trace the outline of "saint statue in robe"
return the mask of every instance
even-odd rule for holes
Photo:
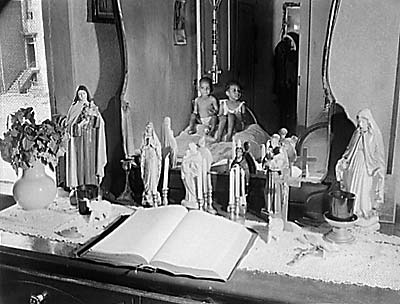
[[[383,201],[384,197],[385,155],[382,134],[369,109],[363,109],[357,115],[357,126],[343,155],[336,165],[336,178],[340,183],[342,190],[350,192],[355,194],[354,213],[358,216],[367,219],[377,215],[375,210]]]
[[[150,122],[148,122],[145,129],[142,140],[140,151],[140,159],[141,175],[144,187],[144,190],[142,200],[142,204],[145,206],[157,206],[161,199],[160,195],[157,188],[158,188],[159,178],[160,180],[162,158],[161,151],[161,145],[157,135],[154,130],[153,124]]]
[[[266,154],[263,161],[263,167],[266,171],[266,182],[264,191],[265,203],[265,212],[273,214],[280,214],[282,210],[283,197],[286,185],[286,180],[289,174],[289,160],[287,154],[286,149],[281,146],[280,141],[280,136],[275,133],[267,143],[267,147]]]
[[[189,148],[183,158],[181,168],[181,176],[183,183],[185,187],[185,197],[181,203],[185,207],[193,209],[199,209],[198,199],[203,197],[202,188],[202,171],[203,159],[201,154],[198,150],[196,144],[192,143],[189,143]]]
[[[73,101],[67,113],[67,126],[70,137],[66,158],[66,186],[73,189],[80,185],[94,184],[99,186],[104,176],[104,168],[107,162],[105,132],[105,128],[104,121],[97,107],[92,99],[86,86],[80,85],[77,90]]]

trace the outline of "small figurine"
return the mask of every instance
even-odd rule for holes
[[[336,165],[336,178],[340,183],[341,189],[355,194],[354,212],[361,220],[359,224],[366,220],[372,222],[365,225],[370,225],[379,224],[376,210],[379,204],[383,203],[384,195],[385,155],[382,134],[369,109],[363,109],[357,115],[357,126],[343,155]]]
[[[289,163],[287,155],[285,150],[279,145],[280,137],[278,134],[274,134],[271,139],[267,145],[267,149],[266,154],[263,161],[263,167],[266,172],[267,176],[264,194],[266,204],[265,208],[265,212],[270,213],[281,214],[282,193],[280,184],[287,176],[289,172]]]
[[[143,136],[142,142],[140,150],[141,154],[140,160],[141,170],[141,175],[143,182],[144,186],[144,190],[142,202],[143,206],[153,206],[158,207],[160,200],[160,195],[157,189],[160,177],[161,171],[161,145],[157,136],[154,130],[153,124],[150,121],[146,126]]]
[[[255,174],[256,172],[256,168],[257,168],[255,159],[251,152],[250,151],[250,143],[246,141],[243,145],[244,149],[244,158],[246,159],[249,169],[250,174]]]
[[[202,156],[202,176],[203,182],[202,180],[203,191],[202,189],[204,201],[204,210],[210,213],[215,214],[218,212],[214,209],[212,205],[213,201],[212,194],[211,173],[210,172],[213,159],[212,155],[210,151],[205,144],[205,137],[203,136],[198,143],[199,147],[198,150]]]
[[[189,148],[186,152],[185,156],[183,157],[181,169],[181,177],[186,190],[185,197],[180,204],[190,209],[199,209],[199,199],[202,203],[203,199],[202,186],[202,172],[203,160],[200,152],[199,152],[195,143],[189,143]]]
[[[232,162],[231,166],[231,170],[235,165],[239,165],[244,171],[245,175],[245,186],[246,192],[247,194],[248,187],[250,180],[250,172],[248,163],[244,155],[244,151],[243,146],[242,148],[239,141],[235,149],[235,157]]]

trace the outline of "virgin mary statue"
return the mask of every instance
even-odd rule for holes
[[[70,137],[66,160],[66,185],[71,188],[86,184],[92,184],[99,185],[104,175],[104,168],[107,162],[105,134],[105,128],[103,119],[98,108],[90,97],[89,91],[86,86],[80,85],[77,90],[73,101],[67,113],[67,124]]]
[[[140,162],[141,168],[141,175],[144,187],[144,190],[142,204],[146,206],[157,206],[161,198],[159,193],[157,189],[160,177],[161,169],[161,145],[159,140],[154,130],[153,124],[150,122],[147,124],[142,138]]]
[[[357,116],[357,121],[358,125],[352,136],[348,145],[341,159],[337,162],[336,169],[336,178],[341,184],[342,189],[356,195],[354,209],[355,214],[364,218],[368,219],[376,215],[375,209],[383,202],[384,196],[384,185],[385,163],[384,158],[385,154],[382,135],[380,130],[373,117],[369,109],[364,109],[359,112]]]

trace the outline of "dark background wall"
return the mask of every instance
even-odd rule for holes
[[[132,117],[134,142],[135,148],[139,148],[145,125],[148,121],[153,122],[157,133],[160,137],[162,120],[166,116],[170,116],[175,133],[182,130],[188,124],[191,107],[191,101],[194,97],[193,86],[196,71],[195,36],[195,1],[186,1],[186,19],[185,23],[187,35],[187,45],[178,46],[174,45],[173,35],[174,0],[146,0],[136,1],[124,0],[120,1],[127,49],[127,64],[128,70],[126,92],[123,98],[130,103]]]

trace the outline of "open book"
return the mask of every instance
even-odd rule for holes
[[[88,259],[120,266],[149,267],[163,270],[176,275],[185,275],[200,278],[214,279],[226,281],[237,264],[254,241],[255,235],[243,226],[219,216],[212,215],[198,210],[189,211],[181,205],[170,205],[157,208],[147,209],[139,209],[114,230],[80,256]]]

